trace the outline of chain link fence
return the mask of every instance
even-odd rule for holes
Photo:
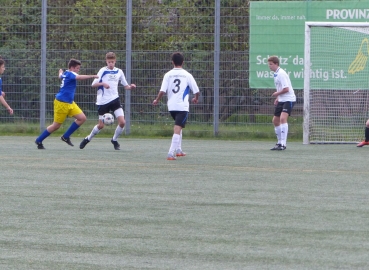
[[[185,57],[184,68],[193,74],[199,86],[201,93],[199,104],[190,106],[190,114],[188,124],[184,132],[197,137],[214,136],[214,54],[215,2],[206,0],[190,1],[148,1],[133,1],[131,11],[127,14],[127,1],[99,1],[83,0],[77,1],[60,0],[47,2],[46,53],[46,89],[45,112],[46,126],[53,121],[53,101],[60,84],[57,75],[60,68],[66,69],[69,58],[76,58],[82,61],[81,74],[95,74],[105,64],[105,54],[111,50],[118,55],[117,66],[127,74],[127,17],[132,17],[131,44],[131,66],[129,83],[134,83],[139,87],[127,96],[122,86],[120,90],[123,108],[128,107],[130,134],[137,135],[153,134],[166,136],[172,133],[173,122],[168,113],[165,98],[158,107],[151,104],[159,90],[163,76],[172,66],[170,58],[172,52],[181,51]],[[248,61],[249,17],[248,2],[239,0],[220,1],[219,107],[219,132],[216,136],[274,138],[274,133],[271,121],[274,108],[271,96],[272,90],[262,89],[250,89],[248,83]],[[4,124],[13,124],[17,126],[31,126],[40,124],[40,104],[41,66],[42,6],[41,1],[12,1],[4,0],[0,25],[0,53],[6,62],[6,70],[2,77],[6,99],[14,110],[14,116],[9,116],[5,110],[0,110],[0,121]],[[78,81],[75,100],[88,117],[88,121],[81,127],[83,133],[88,132],[97,121],[96,90],[90,86],[92,81]],[[292,120],[300,123],[302,114],[298,103]],[[291,129],[291,137],[301,131]],[[301,101],[302,91],[295,91]]]

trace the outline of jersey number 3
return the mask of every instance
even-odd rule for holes
[[[176,94],[177,93],[178,93],[180,89],[180,85],[181,81],[179,79],[175,79],[173,83],[175,84],[175,88],[177,89],[172,89],[172,92]]]

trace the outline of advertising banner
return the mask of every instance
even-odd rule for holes
[[[304,50],[305,28],[305,21],[330,22],[369,22],[369,1],[250,1],[250,55],[249,59],[250,79],[250,88],[275,88],[273,78],[273,72],[269,70],[267,60],[269,56],[275,55],[279,57],[281,68],[285,69],[289,75],[294,89],[303,89],[304,77]],[[314,66],[312,71],[327,72],[322,74],[328,76],[325,81],[332,80],[341,80],[345,86],[344,80],[350,80],[348,69],[358,52],[362,41],[366,38],[363,36],[359,41],[355,42],[345,41],[346,49],[348,52],[347,57],[340,55],[335,55],[340,58],[340,68],[327,66]],[[333,73],[331,68],[335,68]]]

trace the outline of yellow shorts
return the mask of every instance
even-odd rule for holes
[[[83,113],[82,111],[74,101],[72,104],[59,101],[55,99],[54,102],[54,122],[62,124],[65,120],[68,117],[66,116],[72,117],[81,113]]]

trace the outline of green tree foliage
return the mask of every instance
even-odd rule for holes
[[[211,120],[213,103],[213,73],[215,8],[213,0],[133,0],[132,19],[133,81],[147,88],[141,88],[142,96],[133,98],[132,102],[138,104],[150,102],[143,97],[156,93],[164,73],[170,68],[170,51],[185,51],[185,68],[194,74],[199,84],[202,88],[204,105],[200,110]],[[82,74],[94,74],[103,64],[106,51],[115,51],[124,57],[126,45],[126,1],[118,0],[48,0],[47,19],[47,92],[51,101],[58,87],[55,77],[59,68],[66,68],[68,59],[72,57],[82,60]],[[13,61],[12,66],[22,67],[22,77],[17,69],[11,69],[6,72],[7,83],[22,85],[16,91],[24,93],[25,100],[19,102],[19,106],[32,107],[38,99],[41,49],[41,0],[2,0],[2,19],[0,23],[0,53]],[[230,104],[242,104],[247,101],[248,91],[244,92],[244,97],[237,97],[240,87],[249,87],[239,83],[244,76],[243,71],[247,62],[248,36],[248,2],[241,0],[221,0],[221,78],[220,93],[222,97],[221,110],[224,120],[237,111],[231,109]],[[78,88],[82,94],[81,101],[90,101],[91,90],[86,81],[86,87]],[[122,67],[124,59],[118,59],[118,66]],[[146,63],[155,63],[155,66],[145,68]],[[51,109],[52,103],[48,103],[47,108]]]

